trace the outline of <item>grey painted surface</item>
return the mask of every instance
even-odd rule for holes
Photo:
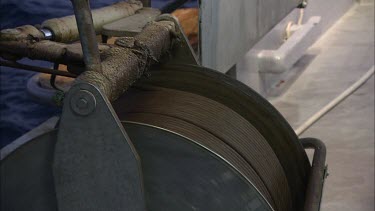
[[[202,0],[200,7],[201,12],[200,14],[201,24],[200,28],[201,44],[201,59],[204,66],[223,72],[227,71],[240,60],[251,47],[294,8],[298,5],[299,0],[239,0],[235,1],[223,0]]]
[[[351,85],[357,80],[374,65],[374,24],[369,24],[374,22],[374,5],[366,6],[357,5],[353,8],[330,30],[316,43],[311,47],[307,53],[309,55],[314,55],[314,59],[310,62],[304,71],[291,87],[281,97],[270,100],[285,113],[286,117],[294,128],[300,125],[312,115],[328,103]],[[306,93],[312,93],[308,96]]]
[[[286,26],[290,21],[297,23],[300,13],[299,9],[295,9],[276,26],[253,47],[241,60],[237,65],[238,79],[260,93],[264,96],[268,95],[272,95],[272,92],[279,94],[290,86],[305,67],[314,59],[314,55],[307,54],[300,56],[304,58],[304,61],[297,62],[295,66],[285,73],[275,74],[271,73],[267,74],[260,74],[259,72],[257,56],[262,50],[271,50],[278,49],[283,44]],[[354,0],[316,0],[312,1],[309,1],[309,5],[305,10],[303,20],[303,24],[313,16],[321,16],[321,21],[317,27],[316,32],[309,39],[312,44],[320,38],[336,21],[352,7]],[[273,88],[277,86],[279,90],[272,90],[269,88]]]
[[[361,211],[374,211],[374,76],[362,87],[340,105],[308,130],[301,136],[306,137],[317,136],[325,142],[328,149],[327,160],[330,175],[327,180],[323,197],[323,202],[321,211],[352,211],[356,210]]]
[[[327,182],[322,211],[349,210],[374,211],[374,76],[364,86],[328,115],[304,134],[304,136],[311,136],[316,133],[326,142],[329,152],[327,161],[330,165],[331,177]]]
[[[308,48],[312,45],[314,41],[312,38],[316,32],[316,29],[321,19],[319,16],[314,16],[309,19],[305,24],[299,25],[297,30],[277,49],[271,50],[265,50],[261,51],[258,55],[258,67],[260,72],[269,73],[282,73],[290,69],[304,54]]]
[[[320,120],[302,135],[302,137],[317,137],[325,142],[328,150],[327,159],[330,175],[326,181],[322,206],[322,211],[374,211],[374,76],[366,84]],[[308,51],[310,55],[315,54],[314,59],[291,87],[281,97],[273,99],[272,102],[294,128],[296,128],[357,80],[374,65],[374,4],[364,4],[355,6]]]

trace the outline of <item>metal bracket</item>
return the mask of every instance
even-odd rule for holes
[[[183,64],[200,65],[200,64],[186,36],[185,35],[179,22],[176,18],[171,15],[167,14],[163,14],[159,16],[158,16],[155,21],[171,21],[175,23],[176,32],[175,36],[177,36],[176,43],[175,42],[172,50],[173,54],[173,59],[166,63],[171,64]]]
[[[92,211],[113,210],[129,210],[136,211],[145,210],[142,180],[140,164],[140,160],[131,142],[107,98],[94,86],[87,83],[78,83],[72,87],[65,98],[61,120],[58,132],[58,137],[54,152],[53,173],[58,204],[58,210],[62,211],[75,210],[88,210]]]

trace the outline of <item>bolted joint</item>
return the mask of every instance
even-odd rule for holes
[[[90,114],[95,110],[96,106],[96,100],[93,94],[90,92],[86,90],[81,90],[71,96],[70,105],[73,112],[81,116],[86,116]]]

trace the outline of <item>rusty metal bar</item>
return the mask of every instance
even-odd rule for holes
[[[305,149],[314,149],[314,154],[312,163],[312,167],[310,173],[308,185],[307,184],[306,197],[304,211],[319,211],[320,209],[321,202],[323,191],[324,181],[327,176],[326,157],[326,148],[325,144],[321,141],[317,139],[313,138],[304,138],[300,140],[302,144]]]
[[[94,26],[90,7],[89,0],[72,0],[73,7],[76,19],[78,29],[84,57],[84,61],[87,71],[93,71],[100,72],[102,71],[101,67],[101,63],[99,50],[96,38],[96,34]]]
[[[65,17],[49,19],[45,21],[41,25],[41,29],[34,27],[36,26],[27,25],[21,26],[14,28],[1,30],[0,35],[0,41],[22,41],[31,39],[36,41],[45,40],[51,40],[62,43],[71,43],[79,39],[79,33],[76,22],[75,15],[65,16]],[[134,15],[136,12],[142,8],[142,3],[138,1],[134,1],[128,2],[121,1],[112,5],[92,10],[93,25],[97,34],[100,34],[102,30],[104,25],[111,23],[120,19]]]
[[[15,68],[27,70],[37,72],[55,75],[73,78],[75,78],[78,76],[76,75],[66,71],[57,70],[40,67],[32,66],[10,61],[2,60],[0,60],[0,66],[3,66]]]
[[[104,59],[102,63],[103,71],[99,73],[95,71],[84,71],[77,79],[77,81],[83,81],[92,84],[101,89],[110,101],[114,101],[130,87],[136,80],[140,78],[149,67],[151,65],[157,62],[165,54],[169,51],[172,45],[175,32],[175,26],[174,22],[168,21],[160,21],[147,25],[143,31],[133,38],[121,38],[116,41],[115,46],[104,52],[102,55]]]
[[[19,58],[27,57],[31,59],[42,60],[67,64],[68,62],[73,63],[82,63],[83,60],[82,55],[81,47],[77,44],[73,44],[71,45],[53,42],[51,41],[42,41],[38,42],[26,41],[0,41],[0,52],[2,57],[6,58],[7,56],[11,57],[12,56]]]
[[[38,42],[31,41],[25,40],[20,41],[0,41],[0,56],[6,59],[9,57],[15,57],[9,60],[13,60],[25,57],[36,60],[42,60],[64,64],[72,64],[83,65],[83,59],[82,48],[80,43],[67,44],[61,43],[45,40]],[[107,45],[99,44],[99,50],[102,51],[108,50],[110,47]]]
[[[34,26],[28,25],[25,25],[10,29],[4,29],[0,31],[0,42],[15,41],[34,40],[43,40],[45,36],[44,36],[43,32],[42,32]]]

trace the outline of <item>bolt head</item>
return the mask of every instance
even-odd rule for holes
[[[75,113],[82,116],[86,116],[90,114],[95,110],[96,106],[96,102],[95,98],[91,92],[85,90],[81,90],[73,94],[70,101],[71,108],[73,111]]]
[[[78,100],[77,103],[77,107],[80,109],[84,109],[88,107],[88,103],[87,100],[86,100],[83,98],[82,98]]]

